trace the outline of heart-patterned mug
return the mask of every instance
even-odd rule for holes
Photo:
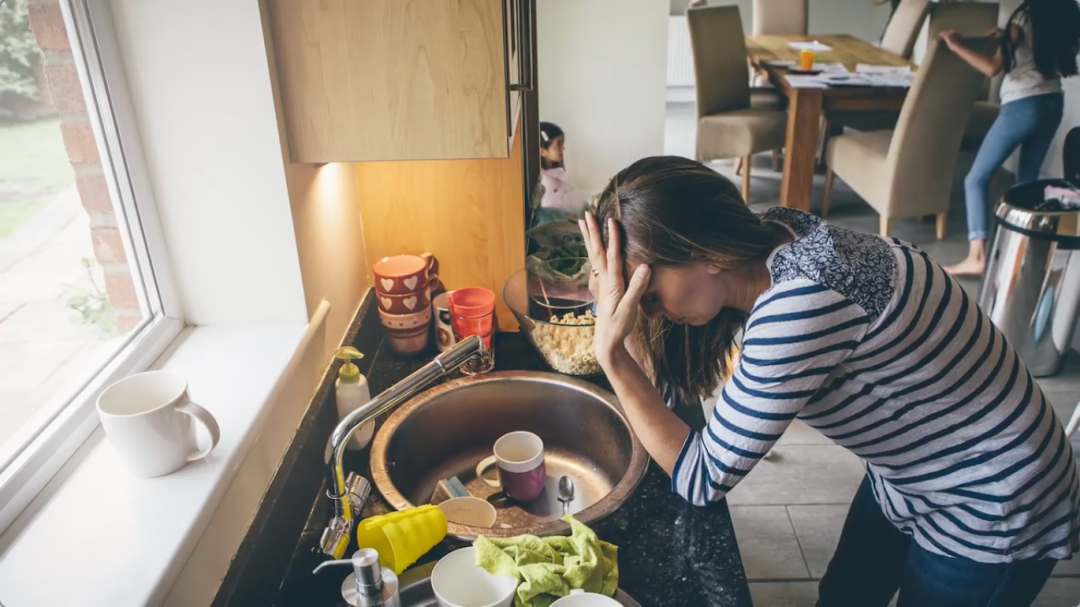
[[[391,314],[409,314],[421,311],[431,305],[430,290],[425,283],[424,288],[415,292],[398,295],[376,293],[376,298],[380,309]]]
[[[431,253],[424,253],[420,255],[399,255],[381,258],[373,267],[374,280],[377,293],[381,295],[405,295],[412,294],[425,289],[429,292],[437,287],[439,283],[435,258]]]

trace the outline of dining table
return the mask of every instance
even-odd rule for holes
[[[839,86],[805,87],[805,79],[796,78],[786,62],[794,62],[794,67],[798,67],[800,50],[792,46],[792,42],[818,42],[819,48],[830,47],[815,53],[815,63],[841,63],[850,73],[855,73],[858,65],[916,68],[910,61],[851,35],[754,35],[746,36],[748,60],[753,69],[765,78],[787,98],[787,118],[780,205],[809,211],[819,138],[823,115],[827,118],[830,111],[865,110],[899,110],[908,91],[906,86]]]

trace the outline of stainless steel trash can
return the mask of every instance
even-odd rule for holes
[[[979,298],[980,306],[1004,333],[1035,377],[1052,375],[1060,371],[1063,353],[1070,347],[1080,305],[1080,210],[1068,210],[1060,205],[1046,204],[1043,192],[1047,185],[1069,186],[1060,180],[1039,180],[1014,186],[997,205],[995,213],[999,227],[991,247]]]

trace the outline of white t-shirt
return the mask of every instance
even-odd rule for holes
[[[1033,32],[1029,17],[1022,15],[1015,22],[1021,27],[1022,35],[1015,47],[1014,64],[1011,70],[1004,76],[1000,90],[1000,96],[1002,104],[1028,97],[1062,91],[1061,81],[1059,77],[1047,78],[1036,68],[1031,42]],[[1007,31],[1003,35],[1010,35]]]

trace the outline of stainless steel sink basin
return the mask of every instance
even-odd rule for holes
[[[560,476],[568,475],[574,480],[576,491],[570,510],[577,519],[587,524],[613,513],[632,493],[647,471],[647,453],[632,432],[615,396],[584,381],[550,373],[530,372],[500,372],[451,381],[426,391],[393,413],[377,434],[372,445],[371,464],[374,484],[391,505],[398,510],[429,502],[439,480],[456,475],[473,496],[486,498],[497,507],[498,519],[492,529],[449,523],[448,535],[469,540],[480,534],[497,538],[525,533],[543,535],[563,532],[568,526],[559,520],[564,512],[555,488]],[[516,504],[474,476],[476,463],[491,454],[494,442],[503,434],[518,430],[532,431],[544,440],[547,489],[533,502]]]

